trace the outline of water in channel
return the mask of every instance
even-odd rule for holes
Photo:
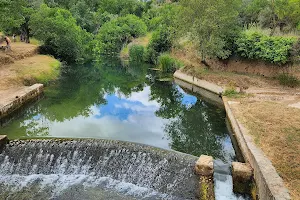
[[[226,166],[237,158],[226,126],[224,109],[207,101],[203,98],[184,89],[172,82],[159,81],[160,75],[157,71],[150,70],[151,66],[140,64],[130,64],[125,66],[117,59],[109,59],[82,66],[65,67],[59,80],[47,87],[45,91],[45,97],[36,103],[25,108],[11,120],[3,121],[0,130],[0,134],[6,134],[10,139],[29,138],[94,138],[125,141],[144,144],[168,150],[173,150],[196,156],[204,154],[213,156],[222,165]],[[141,199],[141,191],[146,191],[144,187],[120,186],[123,182],[119,180],[102,178],[99,184],[103,190],[91,186],[94,181],[90,176],[86,177],[80,173],[71,176],[50,171],[46,173],[37,172],[33,170],[20,176],[17,169],[7,169],[3,165],[0,171],[0,186],[18,193],[28,186],[33,191],[37,190],[41,191],[40,185],[52,182],[58,183],[51,186],[59,188],[63,185],[69,186],[60,191],[61,198],[56,199],[64,199],[62,194],[70,194],[70,191],[76,191],[78,197],[90,199],[94,196],[98,198],[102,195],[104,199]],[[230,180],[226,175],[216,181],[216,199],[244,199],[243,197],[232,194]],[[151,192],[142,192],[142,197],[146,199],[166,199],[165,194],[156,193],[153,197]],[[10,153],[0,156],[0,166],[5,161],[9,163]],[[39,153],[36,159],[46,150],[39,146]],[[35,167],[33,159],[29,162]],[[83,181],[87,187],[82,189]],[[115,190],[106,190],[112,186]],[[60,159],[61,165],[63,165],[63,159]],[[47,188],[52,191],[56,189]],[[24,149],[32,148],[29,146]],[[81,168],[77,172],[81,172]]]

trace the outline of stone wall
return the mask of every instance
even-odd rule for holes
[[[12,93],[10,97],[6,97],[7,101],[6,99],[4,103],[3,101],[3,105],[0,105],[0,119],[1,119],[7,116],[15,111],[21,107],[25,104],[34,99],[41,94],[42,94],[43,90],[43,84],[35,84],[35,85],[28,87],[25,88],[13,94]]]

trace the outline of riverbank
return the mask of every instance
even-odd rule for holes
[[[37,83],[43,84],[47,84],[51,81],[56,79],[59,76],[61,63],[59,61],[50,56],[44,55],[38,55],[38,46],[32,44],[18,43],[12,43],[12,51],[7,52],[1,51],[0,56],[0,108],[3,109],[9,105],[14,104],[13,108],[18,108],[20,107],[19,103],[24,104],[27,102],[26,101],[20,100],[17,106],[15,106],[15,99],[21,95],[19,94],[25,95],[23,91],[27,91],[29,93],[39,94],[41,92],[35,92],[34,87],[31,91],[30,86],[31,86]],[[5,112],[5,116],[10,113]],[[31,97],[26,99],[34,98],[34,96]],[[10,109],[12,111],[16,109]]]
[[[226,102],[231,101],[230,107],[234,116],[246,129],[251,136],[256,146],[262,149],[264,153],[272,163],[283,180],[290,192],[292,199],[298,199],[300,196],[299,192],[300,190],[300,167],[298,162],[300,159],[300,140],[299,136],[300,107],[300,93],[299,89],[284,88],[283,86],[275,85],[271,89],[266,81],[259,87],[252,85],[243,91],[248,95],[239,95],[240,99],[234,96],[231,98],[226,98]],[[224,75],[220,72],[220,78],[216,72],[213,75],[220,79],[206,79],[207,76],[194,77],[193,80],[205,80],[220,86],[222,86],[225,90],[229,83],[223,84],[214,80],[221,80]],[[235,77],[247,77],[246,75],[240,75],[236,74],[232,77],[230,77],[231,73],[225,75],[233,79]],[[252,79],[252,81],[260,80],[256,77]],[[251,76],[247,76],[250,80]],[[186,68],[181,71],[187,70]],[[264,81],[262,78],[260,81]]]

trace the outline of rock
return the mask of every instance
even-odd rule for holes
[[[197,175],[206,176],[213,176],[214,169],[213,168],[213,158],[214,157],[203,155],[202,154],[196,163],[195,167],[195,171]]]

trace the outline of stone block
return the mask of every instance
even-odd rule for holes
[[[251,164],[245,163],[233,162],[232,165],[232,170],[233,184],[233,188],[234,192],[241,193],[250,193],[252,180],[253,176],[253,170],[250,165]]]
[[[203,176],[213,176],[214,169],[213,166],[213,157],[204,155],[201,155],[197,162],[196,161],[195,170],[196,174]]]

